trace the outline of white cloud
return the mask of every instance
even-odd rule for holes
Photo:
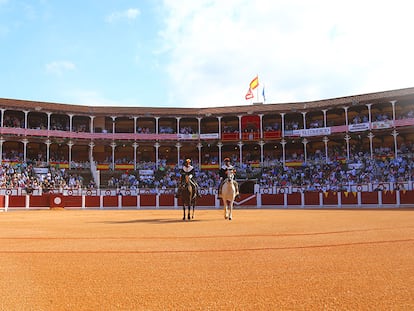
[[[164,9],[166,13],[165,26],[160,35],[164,44],[161,51],[170,58],[165,68],[171,80],[170,91],[170,104],[190,106],[205,106],[250,104],[243,99],[250,81],[257,73],[262,86],[266,85],[267,102],[306,101],[413,86],[412,75],[414,64],[411,60],[414,50],[414,45],[410,40],[414,22],[410,16],[413,5],[409,2],[398,0],[392,2],[379,0],[375,2],[350,0],[345,2],[314,1],[236,0],[222,0],[186,1],[164,0]]]
[[[67,61],[53,61],[53,62],[46,64],[46,71],[51,74],[59,76],[61,76],[67,71],[71,71],[76,69],[76,65],[71,62]]]
[[[133,20],[137,18],[141,13],[139,9],[133,8],[131,8],[124,11],[119,11],[113,12],[109,15],[107,16],[105,20],[110,23],[116,22],[116,21],[125,19],[128,20]]]

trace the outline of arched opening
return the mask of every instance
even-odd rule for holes
[[[254,194],[254,189],[256,182],[253,180],[246,180],[248,181],[239,182],[239,192],[245,194]]]

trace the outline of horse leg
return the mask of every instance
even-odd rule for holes
[[[195,202],[193,202],[192,209],[192,219],[194,219],[194,214],[195,206]]]
[[[232,216],[233,206],[233,202],[232,200],[229,204],[229,220],[232,220]]]
[[[185,214],[185,206],[183,203],[183,220],[185,220],[186,219]]]
[[[228,217],[228,210],[227,201],[225,200],[223,200],[224,208],[224,213],[225,215],[224,216],[226,220]]]

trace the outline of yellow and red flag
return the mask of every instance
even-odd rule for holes
[[[257,88],[259,84],[259,80],[257,75],[250,83],[250,89],[253,90]]]

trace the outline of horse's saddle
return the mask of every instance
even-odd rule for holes
[[[192,181],[190,178],[189,183],[192,187],[194,190],[196,186],[193,180]],[[182,182],[184,183],[181,183],[180,187],[183,188],[187,187],[186,186],[186,182]]]

